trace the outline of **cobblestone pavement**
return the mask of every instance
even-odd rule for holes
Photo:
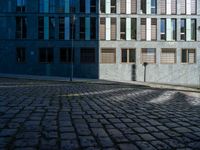
[[[0,149],[23,149],[27,150],[38,149],[44,149],[48,150],[59,149],[84,149],[88,150],[99,149],[105,149],[110,150],[114,149],[133,150],[147,150],[162,149],[179,150],[200,149],[200,98],[189,96],[179,91],[157,89],[141,86],[110,82],[88,83],[74,83],[46,81],[21,80],[0,78]]]

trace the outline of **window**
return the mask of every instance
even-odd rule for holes
[[[194,49],[182,49],[182,55],[181,62],[184,63],[194,64],[196,61],[196,50]]]
[[[147,19],[143,18],[141,20],[141,40],[146,40],[146,20]]]
[[[111,13],[116,13],[116,0],[111,0]]]
[[[197,1],[195,0],[191,0],[191,6],[192,10],[191,8],[191,14],[194,15],[196,14],[197,10]]]
[[[80,58],[80,62],[82,63],[86,63],[90,64],[91,63],[95,63],[95,48],[81,48],[80,52],[81,52]]]
[[[80,6],[80,11],[81,13],[85,13],[85,0],[80,0],[80,4],[79,2]]]
[[[131,13],[133,14],[137,14],[137,0],[131,0]]]
[[[77,37],[75,36],[76,30],[76,22],[74,16],[71,16],[70,19],[70,39],[74,39]],[[84,21],[84,27],[85,25],[85,19]],[[84,17],[83,16],[83,18],[84,18]]]
[[[52,63],[53,61],[53,48],[40,48],[39,51],[39,62],[42,63]]]
[[[126,39],[126,18],[121,18],[120,21],[120,38],[124,40]]]
[[[58,10],[57,8],[58,13],[64,13],[65,11],[65,0],[59,0],[59,5]]]
[[[186,19],[181,19],[181,34],[180,32],[181,36],[181,40],[186,40]]]
[[[44,39],[44,17],[38,17],[38,39]]]
[[[49,17],[49,39],[55,39],[55,18],[53,17]]]
[[[71,63],[71,55],[72,49],[70,48],[60,48],[60,62],[65,63]]]
[[[195,42],[196,38],[196,19],[191,19],[191,40],[194,40]]]
[[[176,49],[164,48],[163,50],[162,48],[161,55],[161,63],[166,64],[175,64],[176,62]]]
[[[22,39],[27,38],[27,18],[25,17],[16,17],[16,38],[18,39]]]
[[[49,0],[49,11],[50,13],[54,13],[55,11],[55,0]]]
[[[171,33],[172,31],[171,36],[172,36],[171,39],[175,41],[176,39],[177,30],[176,29],[176,19],[171,19],[171,26],[172,28]]]
[[[166,0],[161,0],[160,3],[160,14],[166,14]]]
[[[43,12],[42,13],[44,12],[44,8],[45,4],[44,5],[45,1],[43,0],[39,0],[39,12]]]
[[[99,36],[100,34],[100,40],[105,40],[105,18],[100,18],[100,31]]]
[[[146,14],[146,0],[141,0],[141,10],[142,14]]]
[[[96,17],[91,17],[90,22],[90,38],[92,39],[96,39]]]
[[[116,28],[117,30],[116,25],[116,18],[111,18],[111,40],[116,40]]]
[[[100,3],[100,9],[101,13],[105,13],[105,0],[101,0]]]
[[[141,62],[143,63],[146,62],[152,64],[156,63],[156,49],[154,48],[143,48],[142,51],[142,55],[141,60],[142,58]]]
[[[177,0],[171,0],[171,14],[177,14]]]
[[[73,13],[76,11],[76,1],[74,0],[69,0],[70,2],[70,12]],[[82,4],[82,3],[81,2],[81,4]],[[84,4],[85,6],[85,3]]]
[[[59,17],[59,39],[64,40],[65,34],[65,18],[63,17]]]
[[[181,9],[180,10],[181,14],[186,14],[186,0],[180,0]]]
[[[16,48],[16,59],[17,63],[25,63],[26,59],[26,55],[25,48]]]
[[[160,35],[161,37],[160,36],[161,40],[166,40],[166,19],[161,19],[160,31]]]
[[[16,9],[17,12],[25,12],[25,10],[26,0],[17,0],[17,4]]]
[[[157,0],[151,0],[151,14],[156,14],[157,12]]]
[[[152,18],[151,21],[151,39],[152,41],[156,41],[157,39],[157,19],[156,18]]]
[[[80,17],[80,39],[85,39],[85,17]]]
[[[105,63],[106,65],[106,63],[110,64],[114,63],[112,64],[116,63],[116,49],[102,49],[101,52],[101,63]]]
[[[89,2],[91,2],[90,6],[91,4],[90,8],[90,11],[93,13],[97,12],[96,11],[96,0],[92,0]]]
[[[135,63],[136,58],[136,54],[135,49],[122,49],[121,52],[121,62],[124,63]]]
[[[120,0],[120,10],[121,14],[125,14],[126,12],[126,0]]]
[[[135,39],[136,41],[137,31],[137,25],[136,18],[131,18],[131,39]]]

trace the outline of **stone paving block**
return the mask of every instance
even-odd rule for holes
[[[139,150],[139,149],[136,145],[127,143],[123,143],[125,144],[119,144],[120,150],[126,150],[130,149],[131,150]]]
[[[97,146],[97,144],[95,138],[92,136],[79,136],[81,146],[84,147],[92,147]]]

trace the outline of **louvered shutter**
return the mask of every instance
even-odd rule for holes
[[[166,14],[166,0],[160,0],[160,13],[162,14]]]
[[[196,0],[191,0],[191,14],[196,14],[196,8],[197,10],[196,4]]]
[[[137,0],[131,0],[131,12],[132,14],[136,14],[137,12]]]
[[[120,2],[120,6],[121,14],[125,14],[126,12],[126,0],[121,0]]]
[[[181,4],[181,14],[186,14],[186,0],[179,0],[181,1],[180,6]]]
[[[100,34],[99,32],[100,36],[100,40],[105,40],[105,18],[100,18]]]
[[[142,63],[147,62],[147,63],[151,63],[152,64],[156,62],[156,50],[154,49],[142,49]]]
[[[153,41],[157,40],[157,19],[153,18],[151,21],[151,40],[155,40]]]
[[[115,63],[116,61],[116,50],[114,49],[102,49],[101,54],[101,62],[104,63]]]
[[[161,58],[161,63],[168,64],[172,64],[176,63],[176,49],[162,49]]]
[[[177,0],[171,0],[171,13],[173,14],[177,14]]]
[[[111,18],[111,40],[116,40],[116,18]]]
[[[189,49],[188,52],[188,62],[191,63],[195,63],[195,50],[193,49]]]

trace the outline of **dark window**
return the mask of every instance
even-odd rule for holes
[[[85,39],[85,17],[80,17],[80,39]]]
[[[121,56],[121,62],[123,63],[127,63],[128,61],[128,56],[127,58],[128,54],[128,50],[126,49],[122,49]]]
[[[151,14],[156,14],[157,12],[157,0],[151,0]]]
[[[101,0],[100,3],[100,7],[101,13],[105,13],[105,0]]]
[[[135,63],[136,57],[135,59],[136,56],[135,49],[122,49],[121,54],[121,62],[124,63]]]
[[[73,13],[76,11],[76,7],[75,0],[70,0],[70,12]],[[82,4],[82,3],[81,2],[81,4]],[[84,4],[85,6],[85,3]]]
[[[116,13],[116,0],[111,0],[111,13]]]
[[[55,11],[55,6],[56,8],[55,1],[56,0],[49,0],[49,9],[50,13],[54,13]]]
[[[177,32],[176,27],[176,19],[172,19],[171,21],[172,31],[172,40],[176,40],[176,36]]]
[[[65,11],[65,0],[59,0],[59,6],[57,10],[59,13],[64,13]]]
[[[136,34],[137,30],[137,25],[136,18],[131,18],[131,39],[136,39],[137,33]]]
[[[124,39],[125,41],[126,37],[126,18],[121,18],[120,29],[120,35],[121,39]]]
[[[186,40],[186,19],[181,19],[181,40]]]
[[[81,48],[80,53],[81,51],[80,62],[83,63],[95,63],[95,49],[93,48]]]
[[[38,17],[38,39],[44,39],[44,17]]]
[[[75,18],[76,20],[75,16],[71,16],[70,19],[70,39],[75,39],[76,35],[75,37],[76,30],[75,26],[76,22]]]
[[[143,14],[146,14],[146,0],[141,0],[141,10]]]
[[[182,55],[181,62],[184,63],[192,64],[196,63],[196,50],[194,49],[182,49]]]
[[[44,12],[44,0],[39,0],[39,12]]]
[[[25,48],[16,48],[16,59],[17,63],[25,63],[26,59],[26,55]]]
[[[90,24],[90,29],[91,27],[90,31],[91,30],[90,32],[91,36],[90,34],[91,39],[96,39],[96,17],[91,17]]]
[[[91,0],[91,3],[90,10],[93,14],[94,13],[96,12],[96,0]]]
[[[85,13],[85,0],[80,0],[80,4],[79,2],[80,6],[80,11],[81,13]]]
[[[39,62],[42,63],[52,63],[53,61],[53,48],[40,48],[39,51]]]
[[[196,19],[191,19],[191,40],[194,40],[195,42],[196,38]]]
[[[19,12],[25,12],[26,6],[26,0],[17,0],[16,11]]]
[[[73,49],[69,48],[60,48],[60,62],[65,63],[70,63],[71,61],[71,53],[72,51],[71,50]]]
[[[64,39],[65,31],[65,26],[64,21],[65,23],[65,18],[63,17],[59,17],[59,39],[63,40]]]
[[[19,39],[23,39],[27,37],[27,18],[25,17],[16,17],[16,38]]]
[[[49,17],[49,39],[55,39],[55,18],[53,17]]]

